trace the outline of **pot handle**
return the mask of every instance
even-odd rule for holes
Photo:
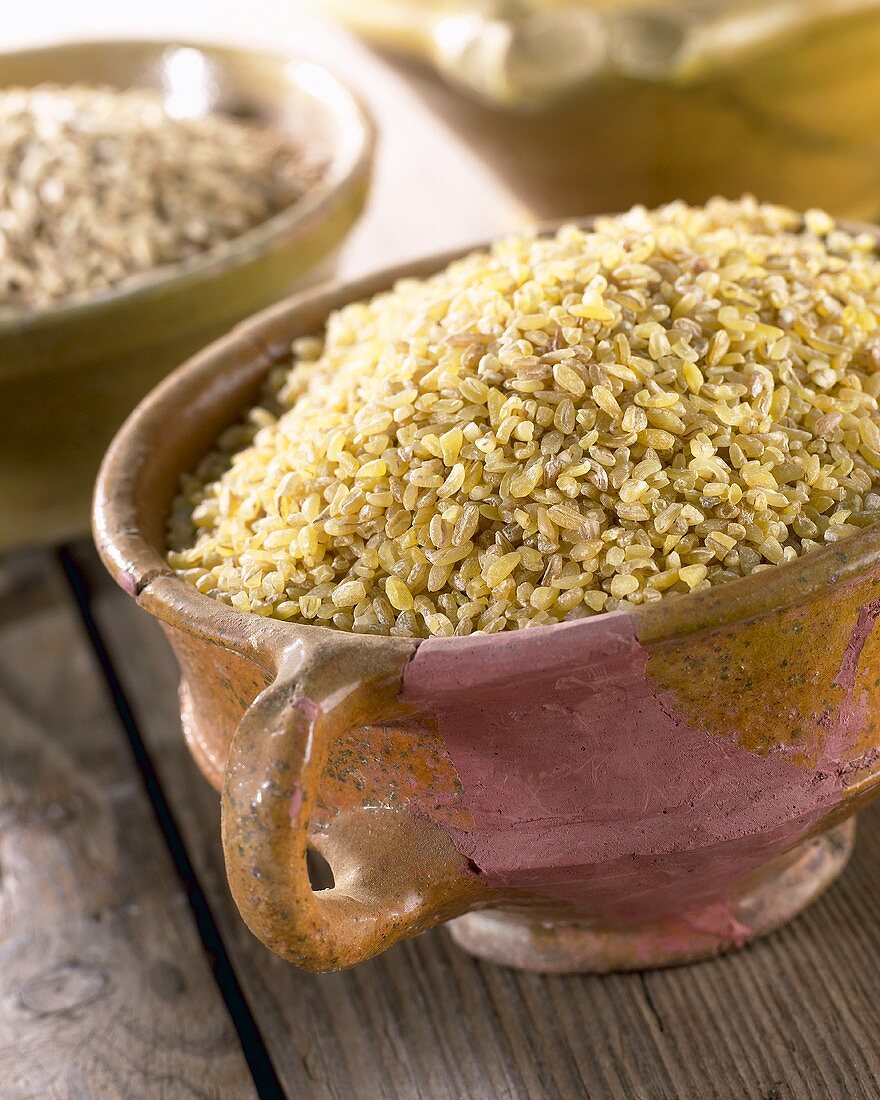
[[[230,749],[222,790],[222,838],[228,878],[239,911],[252,932],[275,953],[309,971],[334,971],[362,962],[397,942],[467,910],[485,890],[440,825],[409,811],[403,802],[383,808],[362,807],[330,820],[328,850],[335,881],[332,888],[314,891],[308,873],[309,826],[331,744],[344,733],[389,713],[400,690],[403,659],[397,651],[386,657],[381,646],[328,646],[309,654],[303,645],[287,651],[275,682],[260,694],[241,720]]]

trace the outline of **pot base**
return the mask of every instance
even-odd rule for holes
[[[855,820],[851,819],[821,835],[803,842],[784,856],[756,872],[726,901],[648,926],[618,930],[597,928],[594,923],[536,917],[520,911],[489,910],[467,914],[449,923],[449,931],[456,945],[484,960],[529,971],[552,973],[604,973],[678,965],[702,960],[736,948],[787,923],[819,897],[844,869],[854,846]]]

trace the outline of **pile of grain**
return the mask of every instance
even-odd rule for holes
[[[159,92],[137,89],[122,91],[104,87],[41,85],[0,90],[0,310],[35,310],[77,295],[100,292],[138,273],[194,256],[257,226],[299,198],[318,172],[280,131],[239,122],[217,113],[195,118],[171,117]]]
[[[244,611],[358,631],[412,636],[464,634],[546,624],[695,590],[779,564],[856,531],[880,516],[880,266],[870,238],[843,233],[823,212],[805,216],[747,199],[692,208],[680,203],[599,220],[591,233],[569,226],[548,239],[511,238],[468,256],[428,280],[403,280],[391,291],[331,315],[322,339],[301,340],[293,347],[293,365],[271,377],[265,400],[183,484],[171,526],[169,563],[201,591]]]

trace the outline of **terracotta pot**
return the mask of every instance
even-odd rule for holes
[[[252,403],[267,370],[284,356],[293,337],[318,331],[329,310],[391,285],[402,268],[342,288],[300,296],[242,325],[165,381],[128,420],[106,456],[96,491],[94,530],[105,563],[120,585],[163,624],[181,662],[183,729],[203,772],[222,791],[223,839],[231,888],[245,921],[273,951],[310,970],[350,966],[447,918],[456,941],[485,958],[533,969],[601,971],[681,962],[713,954],[777,927],[814,899],[844,867],[853,838],[850,817],[880,783],[880,530],[873,528],[790,564],[707,591],[560,625],[498,635],[420,641],[362,636],[242,614],[197,592],[173,574],[163,559],[165,522],[178,479]],[[312,889],[306,861],[310,848],[325,856],[336,879],[331,889]],[[449,261],[446,255],[406,267],[407,274],[425,275]]]
[[[0,547],[62,540],[88,529],[90,495],[103,452],[129,411],[172,369],[244,317],[332,273],[338,248],[361,212],[367,193],[373,150],[373,128],[354,96],[328,71],[304,60],[258,52],[172,41],[105,41],[67,44],[0,55],[0,85],[85,82],[155,88],[182,110],[219,109],[281,125],[329,162],[324,180],[303,198],[262,225],[202,255],[149,272],[104,293],[35,312],[0,317],[0,403],[15,414],[7,418],[0,458]]]

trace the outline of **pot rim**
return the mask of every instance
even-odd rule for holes
[[[329,68],[303,55],[181,38],[85,38],[54,44],[0,52],[0,66],[4,58],[48,58],[81,50],[154,50],[158,56],[169,50],[193,50],[223,65],[226,58],[256,59],[283,67],[288,83],[298,86],[326,107],[327,113],[335,118],[340,130],[324,175],[296,201],[255,227],[198,255],[161,266],[133,276],[113,288],[38,310],[0,314],[0,336],[58,329],[86,318],[98,324],[122,302],[135,307],[160,293],[173,294],[264,257],[279,240],[294,240],[301,236],[370,171],[376,140],[376,128],[360,97]]]
[[[294,623],[237,610],[198,591],[173,572],[160,549],[170,506],[180,478],[194,463],[173,461],[174,426],[182,446],[188,428],[238,384],[249,395],[213,434],[237,420],[252,401],[267,370],[287,357],[291,339],[318,331],[331,311],[389,288],[401,277],[427,277],[470,251],[486,247],[485,241],[384,268],[373,274],[339,284],[326,284],[292,297],[244,321],[173,372],[140,403],[120,429],[107,452],[96,483],[93,512],[93,536],[104,563],[121,587],[161,620],[188,633],[249,654],[274,666],[278,654],[301,639],[333,641],[336,645],[413,647],[430,640],[432,646],[455,647],[463,650],[508,643],[515,632],[447,638],[415,639],[350,633],[329,627]],[[641,644],[662,644],[693,633],[728,627],[814,598],[829,586],[838,585],[880,565],[880,524],[873,524],[857,534],[781,565],[694,593],[677,595],[622,611],[632,619]],[[580,631],[604,624],[617,610],[537,628],[532,635],[562,652],[576,642]],[[849,231],[868,232],[880,242],[880,227],[840,222]],[[144,501],[151,491],[162,496],[161,516]],[[589,227],[594,217],[558,222]],[[154,538],[143,532],[144,519],[152,520]],[[550,232],[555,226],[541,226],[539,232]]]

